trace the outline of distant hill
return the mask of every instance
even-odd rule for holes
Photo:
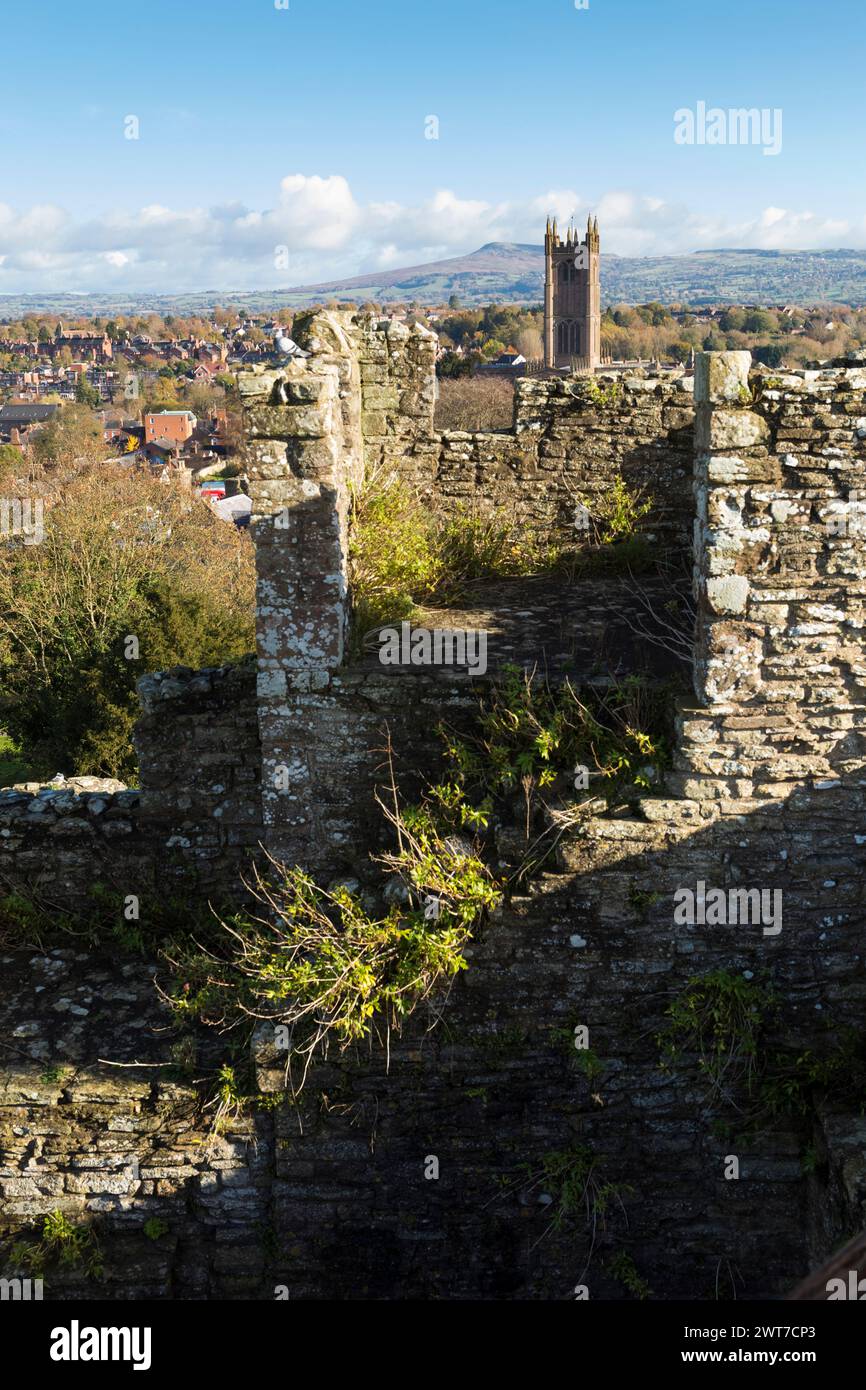
[[[147,312],[187,314],[204,312],[218,303],[242,306],[252,312],[284,305],[289,309],[327,300],[444,303],[455,293],[466,307],[495,301],[541,303],[543,291],[543,248],[528,244],[492,242],[469,254],[435,262],[286,290],[266,289],[251,292],[207,291],[173,295],[127,293],[0,295],[0,317],[17,318],[28,313],[109,315]],[[667,257],[627,257],[601,254],[602,302],[684,301],[692,305],[720,303],[800,303],[837,302],[866,305],[866,250],[845,249],[792,252],[720,249]]]
[[[287,292],[289,296],[300,295],[307,301],[311,298],[375,299],[380,301],[418,299],[424,302],[443,302],[456,292],[464,303],[489,303],[492,299],[515,301],[540,299],[543,294],[544,267],[543,248],[536,245],[492,242],[467,255],[396,270],[368,274],[341,281],[323,283]]]
[[[705,250],[688,255],[661,257],[625,257],[601,254],[602,302],[686,301],[695,305],[724,302],[785,303],[845,302],[866,303],[866,251],[779,252],[736,250]],[[416,299],[425,303],[444,302],[454,293],[467,305],[491,302],[540,301],[543,293],[543,247],[493,242],[471,254],[421,266],[376,273],[289,291],[285,303],[301,303],[314,299],[391,300]]]

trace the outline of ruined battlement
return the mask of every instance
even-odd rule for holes
[[[697,775],[684,781],[684,793],[704,797],[787,797],[799,791],[859,785],[866,737],[866,653],[864,649],[864,585],[866,560],[860,498],[866,485],[866,372],[861,366],[773,375],[750,374],[746,352],[699,357],[696,384],[695,536],[694,541],[695,586],[698,604],[695,643],[696,692],[706,715],[694,715],[687,727],[682,756]]]
[[[525,1172],[577,1143],[590,1145],[628,1206],[627,1249],[646,1282],[667,1297],[717,1297],[720,1277],[743,1299],[781,1295],[866,1217],[862,1116],[825,1103],[798,1125],[783,1115],[737,1140],[741,1182],[726,1182],[722,1162],[732,1143],[703,1127],[704,1094],[693,1073],[660,1071],[657,1040],[671,1003],[694,977],[717,971],[775,983],[775,1041],[809,1052],[848,1028],[863,1031],[866,904],[866,659],[863,648],[866,368],[855,364],[802,373],[754,371],[748,353],[700,356],[693,391],[684,377],[520,381],[511,431],[467,434],[434,430],[436,341],[429,333],[358,315],[319,313],[295,326],[309,357],[241,376],[258,577],[256,662],[232,670],[161,673],[142,682],[141,791],[0,794],[0,871],[13,886],[43,875],[86,911],[88,881],[160,885],[199,901],[218,898],[257,854],[305,866],[323,880],[358,878],[378,842],[373,795],[382,782],[385,728],[406,787],[435,760],[433,725],[470,719],[488,676],[348,661],[350,492],[370,469],[395,469],[441,508],[498,508],[553,535],[569,533],[576,496],[598,497],[618,474],[653,491],[652,531],[659,553],[691,578],[693,613],[674,628],[676,661],[691,674],[668,783],[624,807],[550,808],[548,858],[479,931],[434,1031],[419,1017],[389,1041],[387,1069],[377,1050],[355,1049],[324,1062],[303,1104],[260,1112],[248,1134],[232,1129],[207,1148],[190,1086],[111,1070],[100,1058],[170,1065],[173,1045],[147,973],[73,951],[4,958],[15,985],[0,1008],[17,1050],[1,1092],[0,1235],[53,1208],[99,1218],[109,1248],[135,1254],[111,1263],[112,1289],[123,1296],[269,1297],[280,1283],[295,1297],[565,1298],[575,1286],[575,1232],[556,1229],[526,1191]],[[506,584],[471,613],[439,613],[442,625],[489,624],[493,659],[537,662],[554,673],[564,652],[575,681],[616,681],[663,632],[670,596],[662,581],[634,577]],[[727,893],[757,886],[785,906],[771,930],[673,916],[674,895],[701,882]],[[257,1086],[269,1094],[286,1085],[282,1061],[257,1040]],[[588,1026],[598,1074],[574,1068],[574,1025]],[[589,1275],[593,1299],[625,1296],[604,1260]],[[492,826],[495,860],[507,868],[517,828]],[[171,1224],[165,1244],[141,1239],[142,1223],[158,1210]],[[636,592],[649,600],[660,629],[637,623]],[[422,1178],[428,1154],[440,1163],[441,1181]]]
[[[501,507],[556,534],[573,524],[574,498],[598,496],[617,474],[653,490],[655,539],[677,554],[691,541],[695,608],[691,659],[698,707],[682,714],[676,785],[682,796],[707,803],[784,797],[854,777],[861,762],[864,719],[861,492],[866,468],[866,373],[861,365],[775,375],[753,369],[747,352],[701,355],[694,384],[681,377],[524,380],[517,385],[513,430],[500,433],[437,433],[432,429],[434,340],[427,331],[345,315],[320,314],[301,326],[311,357],[286,369],[252,373],[240,381],[250,423],[250,464],[260,579],[259,658],[266,822],[278,825],[288,803],[266,790],[275,766],[286,766],[297,711],[335,707],[331,690],[341,668],[351,605],[347,572],[347,494],[366,468],[393,467],[441,506]],[[293,759],[291,802],[312,803],[312,763],[304,756]],[[294,403],[300,398],[329,400],[315,413]],[[570,592],[580,607],[580,582]]]
[[[223,900],[237,893],[238,875],[256,854],[262,837],[260,748],[256,715],[256,674],[254,662],[237,666],[194,671],[185,667],[146,676],[138,683],[142,712],[134,735],[140,762],[140,786],[132,789],[107,779],[71,778],[62,785],[24,786],[0,791],[0,871],[7,886],[62,914],[89,916],[98,910],[94,888],[118,903],[131,893],[143,901]]]
[[[866,479],[866,367],[856,363],[811,372],[754,371],[748,354],[703,354],[694,383],[681,375],[535,379],[517,382],[512,430],[469,434],[434,430],[436,338],[427,331],[363,315],[316,313],[301,319],[296,331],[309,357],[241,376],[258,575],[256,664],[224,672],[170,672],[144,678],[137,742],[141,766],[141,796],[90,811],[86,799],[71,809],[8,794],[0,806],[3,858],[12,881],[62,882],[71,902],[113,865],[136,861],[136,878],[154,879],[154,852],[178,885],[194,879],[204,894],[224,887],[260,846],[288,861],[341,870],[368,851],[370,796],[380,774],[381,732],[385,725],[411,749],[442,708],[469,709],[475,698],[471,674],[345,664],[352,598],[348,578],[349,495],[367,470],[394,469],[441,507],[499,508],[556,536],[573,528],[575,497],[598,497],[618,474],[653,493],[652,531],[661,551],[691,561],[695,610],[693,623],[676,636],[691,654],[695,701],[682,710],[669,790],[711,818],[777,805],[790,811],[830,792],[853,813],[861,793],[864,725],[863,582]],[[487,608],[436,617],[445,626],[490,626],[491,675],[504,660],[592,676],[639,668],[664,671],[665,587],[649,577],[638,581],[580,580],[571,585],[512,582],[489,592]],[[636,582],[661,621],[656,631],[631,614]]]

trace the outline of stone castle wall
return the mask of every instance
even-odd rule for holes
[[[317,324],[337,319],[359,364],[364,459],[368,470],[396,471],[445,514],[459,506],[501,512],[519,524],[531,523],[542,533],[573,539],[576,502],[579,496],[589,504],[605,493],[618,475],[653,499],[652,525],[666,543],[685,547],[691,540],[692,503],[690,494],[694,421],[690,379],[669,375],[653,378],[641,370],[620,379],[602,375],[593,380],[529,378],[516,381],[512,430],[470,433],[434,430],[436,336],[425,329],[362,316],[326,315],[302,323],[298,330],[301,342],[316,342]]]
[[[259,368],[241,376],[239,386],[245,406],[258,576],[259,714],[262,745],[264,816],[268,849],[279,858],[313,867],[328,861],[336,844],[367,844],[368,815],[357,808],[359,790],[369,787],[371,759],[381,762],[382,728],[389,712],[415,706],[415,678],[402,691],[396,674],[389,688],[368,676],[367,689],[376,689],[375,709],[365,697],[346,699],[342,666],[351,600],[348,588],[348,498],[366,472],[395,471],[445,511],[468,502],[538,526],[544,533],[574,536],[576,498],[598,498],[619,473],[656,497],[657,538],[683,548],[691,525],[690,473],[694,409],[684,381],[636,378],[597,387],[557,380],[519,382],[512,433],[470,435],[434,433],[436,338],[426,330],[357,315],[321,313],[303,318],[294,331],[310,356],[278,369]]]
[[[713,1135],[694,1058],[664,1074],[656,1040],[667,1006],[693,974],[718,968],[759,973],[772,966],[784,997],[779,1042],[807,1047],[820,1035],[820,1021],[863,1018],[849,942],[837,932],[816,934],[808,911],[787,915],[781,947],[753,931],[672,925],[673,889],[703,873],[712,884],[748,881],[758,864],[761,825],[701,817],[695,803],[648,799],[637,816],[604,820],[592,816],[561,839],[556,858],[528,890],[494,915],[470,950],[470,967],[441,1004],[389,1039],[388,1064],[380,1045],[333,1055],[311,1076],[300,1107],[284,1103],[214,1137],[191,1077],[210,1075],[226,1053],[218,1037],[202,1037],[192,1055],[160,1006],[149,976],[158,968],[73,949],[6,958],[0,1026],[14,1049],[4,1062],[0,1109],[0,1238],[49,1210],[95,1221],[107,1259],[104,1285],[58,1270],[48,1280],[47,1297],[271,1297],[281,1284],[296,1298],[568,1298],[582,1277],[594,1299],[626,1297],[612,1270],[617,1255],[626,1252],[657,1297],[752,1297],[783,1294],[865,1216],[862,1118],[841,1112],[816,1117],[804,1133],[779,1120],[749,1139]],[[603,1181],[616,1184],[625,1212],[614,1202],[585,1277],[588,1242],[580,1220],[551,1231],[541,1174],[547,1160],[578,1145],[591,1147]],[[286,1094],[280,1055],[258,1044],[257,1085],[276,1096]],[[579,1068],[572,1038],[577,1023],[586,1025],[600,1071],[590,1079]],[[742,1164],[739,1182],[725,1181],[725,1160],[733,1153]],[[158,1240],[145,1237],[142,1224],[156,1217],[168,1228]],[[819,1157],[811,1178],[804,1168],[808,1148]],[[431,1157],[439,1164],[436,1180],[426,1178]]]
[[[866,908],[863,844],[862,545],[840,518],[860,515],[856,497],[864,466],[864,374],[855,368],[768,378],[740,356],[703,358],[698,372],[694,483],[697,695],[701,705],[683,711],[672,795],[644,799],[635,815],[592,816],[560,833],[555,865],[488,925],[436,1031],[391,1041],[388,1076],[378,1058],[347,1058],[321,1075],[330,1103],[299,1130],[294,1116],[277,1111],[273,1191],[279,1226],[292,1234],[276,1276],[303,1296],[567,1297],[584,1255],[578,1234],[545,1235],[544,1209],[520,1176],[575,1142],[589,1143],[612,1167],[610,1177],[630,1190],[627,1225],[603,1243],[628,1251],[649,1283],[671,1297],[777,1295],[864,1218],[863,1120],[838,1110],[815,1117],[810,1135],[782,1122],[745,1141],[712,1137],[699,1084],[660,1073],[657,1042],[667,1007],[693,976],[719,970],[772,979],[783,1001],[773,1045],[818,1051],[847,1027],[861,1028],[866,992],[861,960]],[[496,459],[508,467],[517,441],[507,434],[393,442],[379,432],[375,455],[440,491],[443,451],[459,445],[466,472],[453,497],[489,494]],[[778,936],[738,925],[676,925],[673,894],[700,881],[713,888],[780,890],[784,909]],[[375,710],[338,672],[304,706],[318,720],[321,745],[336,719],[341,753],[352,747],[351,786],[368,782]],[[568,401],[557,426],[546,411],[566,384],[525,383],[517,398],[519,424],[543,438],[599,424],[594,405],[581,411]],[[577,1021],[585,1024],[602,1063],[595,1091],[568,1060],[568,1039]],[[647,443],[673,475],[681,457],[650,414]],[[619,1296],[604,1257],[587,1278],[594,1296]],[[613,449],[636,436],[626,386]],[[653,385],[644,399],[652,412],[682,410]],[[421,682],[403,672],[399,697],[408,707]],[[742,1164],[738,1183],[724,1180],[725,1160],[732,1152]],[[581,442],[588,459],[611,460],[595,438]],[[259,1072],[263,1086],[282,1084],[266,1055]],[[441,1179],[426,1183],[423,1163],[434,1155]],[[332,760],[322,784],[332,790],[341,768]],[[689,432],[687,418],[667,416],[672,430]],[[358,845],[362,834],[343,823],[342,838]],[[808,1151],[817,1155],[817,1170],[806,1179]]]
[[[432,428],[432,346],[426,334],[315,315],[302,334],[311,358],[244,378],[259,581],[258,696],[246,675],[175,673],[144,687],[141,808],[186,868],[217,880],[257,844],[326,876],[358,872],[379,831],[372,796],[383,780],[384,732],[390,731],[402,780],[425,766],[437,716],[465,719],[476,696],[468,677],[346,667],[348,494],[367,466],[385,463],[451,498],[490,499],[501,470],[516,509],[556,526],[572,487],[602,487],[615,467],[659,468],[671,539],[695,518],[696,703],[682,712],[675,772],[666,790],[612,816],[550,817],[555,850],[540,874],[484,927],[448,1000],[389,1040],[388,1065],[379,1046],[328,1058],[311,1079],[301,1107],[285,1104],[257,1116],[255,1138],[230,1131],[211,1153],[188,1083],[157,1072],[113,1072],[107,1061],[178,1062],[145,970],[62,953],[7,957],[2,1032],[15,1041],[1,1105],[3,1228],[56,1206],[99,1219],[113,1256],[111,1287],[125,1295],[268,1297],[283,1283],[294,1297],[572,1298],[588,1253],[580,1222],[551,1230],[543,1173],[549,1157],[588,1144],[626,1209],[611,1212],[585,1279],[592,1297],[625,1297],[615,1258],[626,1253],[658,1297],[752,1297],[783,1293],[865,1216],[862,1119],[836,1104],[799,1127],[781,1120],[749,1138],[714,1137],[694,1057],[663,1073],[657,1040],[669,1005],[692,977],[719,969],[772,980],[780,999],[773,1043],[812,1050],[862,1022],[866,991],[861,952],[866,913],[863,750],[862,545],[856,496],[866,464],[866,382],[857,368],[767,378],[738,354],[711,355],[698,364],[694,469],[685,461],[692,402],[677,382],[633,384],[600,404],[561,382],[520,384],[514,435],[437,436]],[[783,891],[783,928],[675,923],[674,893],[698,884]],[[277,1097],[285,1079],[266,1038],[258,1038],[258,1086]],[[572,1032],[584,1023],[601,1068],[590,1080],[576,1063]],[[165,1245],[142,1239],[142,1222],[157,1211],[170,1222]],[[498,858],[511,863],[515,827],[499,829]],[[740,1180],[725,1181],[725,1158],[740,1158]],[[38,851],[47,860],[61,836],[44,836]],[[7,863],[28,852],[26,839],[7,850]]]
[[[854,813],[866,747],[866,665],[863,648],[866,511],[866,372],[863,366],[750,378],[748,353],[703,356],[699,361],[697,389],[695,564],[698,602],[697,693],[703,710],[689,713],[683,748],[683,767],[695,774],[684,783],[685,794],[706,797],[803,797],[809,792],[834,792],[836,807]]]
[[[125,959],[85,949],[74,943],[45,953],[23,952],[2,956],[3,984],[0,1016],[5,1043],[0,1082],[0,1249],[51,1212],[60,1210],[74,1223],[93,1222],[104,1261],[104,1278],[94,1281],[80,1268],[51,1266],[45,1273],[45,1298],[149,1299],[257,1296],[266,1263],[261,1233],[267,1228],[272,1147],[267,1130],[229,1116],[220,1133],[215,1135],[194,1078],[213,1069],[214,1057],[187,1036],[181,1044],[153,986],[158,967],[135,954]],[[144,1223],[158,1220],[156,1232]]]
[[[0,899],[11,892],[31,896],[61,914],[94,912],[106,898],[118,905],[131,894],[145,905],[195,899],[201,904],[236,894],[238,874],[256,852],[262,836],[260,779],[261,759],[257,720],[255,667],[250,665],[197,671],[178,669],[144,677],[138,686],[143,710],[134,735],[142,772],[140,788],[117,790],[118,784],[95,779],[72,779],[64,787],[36,786],[0,790]]]
[[[595,378],[559,379],[527,378],[516,382],[514,427],[509,434],[444,432],[438,436],[429,454],[422,444],[416,448],[433,465],[426,477],[421,469],[415,477],[436,499],[489,506],[493,500],[517,521],[569,540],[574,536],[576,499],[580,498],[592,513],[597,501],[606,496],[618,475],[653,504],[649,519],[651,531],[665,544],[685,550],[690,539],[691,505],[689,494],[692,466],[694,415],[689,378],[628,376],[619,379],[603,376]]]

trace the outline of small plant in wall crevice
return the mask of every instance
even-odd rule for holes
[[[609,1274],[629,1292],[642,1301],[652,1297],[652,1290],[647,1281],[640,1276],[633,1258],[628,1252],[620,1250],[608,1259],[605,1266]]]
[[[547,1217],[546,1225],[535,1241],[533,1248],[554,1232],[579,1231],[585,1233],[588,1243],[584,1266],[577,1282],[582,1280],[591,1265],[600,1236],[605,1230],[613,1212],[617,1210],[628,1224],[625,1200],[635,1192],[630,1186],[616,1183],[608,1176],[606,1160],[585,1143],[577,1143],[566,1149],[545,1153],[538,1163],[524,1164],[519,1179],[500,1181],[500,1192],[490,1200],[496,1202],[509,1195],[519,1194],[521,1202],[535,1201]]]
[[[89,1279],[100,1280],[103,1275],[103,1258],[96,1232],[91,1225],[73,1223],[65,1212],[58,1208],[42,1218],[40,1235],[28,1235],[18,1240],[12,1247],[9,1258],[11,1267],[25,1270],[31,1274],[41,1278],[51,1268],[78,1270]]]
[[[747,1133],[762,1129],[781,1115],[805,1122],[812,1114],[818,1096],[842,1096],[866,1109],[866,1035],[850,1027],[834,1029],[829,1019],[810,1045],[793,1048],[786,1045],[781,996],[767,978],[749,979],[742,973],[721,969],[692,977],[666,1010],[667,1024],[658,1037],[661,1066],[666,1072],[693,1063],[706,1086],[706,1108],[734,1114]],[[718,1121],[722,1133],[730,1134],[731,1124]]]

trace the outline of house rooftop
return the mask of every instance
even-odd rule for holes
[[[61,408],[56,402],[38,405],[16,404],[8,404],[0,407],[0,424],[16,425],[21,424],[31,424],[46,421]]]

